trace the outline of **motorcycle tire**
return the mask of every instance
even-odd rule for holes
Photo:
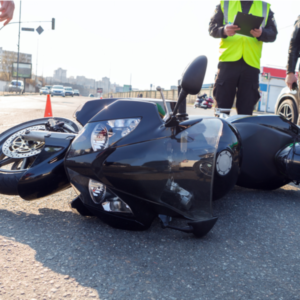
[[[21,178],[30,168],[30,166],[38,155],[26,158],[11,158],[6,156],[3,152],[3,146],[5,142],[12,136],[16,133],[34,127],[41,126],[45,126],[48,121],[48,118],[42,118],[23,123],[13,127],[0,134],[0,194],[13,195],[18,195],[18,183]],[[82,127],[69,119],[61,118],[52,118],[65,123],[65,131],[69,133],[68,128],[73,130],[77,133]]]

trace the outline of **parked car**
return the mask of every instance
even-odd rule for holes
[[[46,85],[45,88],[46,88],[50,91],[48,92],[51,93],[52,86],[50,85]]]
[[[75,96],[80,96],[79,90],[75,89],[77,90],[73,90],[74,97]]]
[[[19,80],[18,81],[16,80],[12,80],[9,86],[9,92],[23,93],[24,91],[24,85],[23,81]]]
[[[275,106],[275,114],[283,116],[288,120],[296,124],[297,124],[299,112],[299,108],[300,102],[299,92],[295,90],[291,90],[287,87],[286,87],[281,90],[281,91],[277,99]]]
[[[40,92],[40,95],[44,94],[42,95],[46,95],[50,94],[50,92],[48,88],[46,87],[42,87],[39,92]]]
[[[63,86],[59,85],[54,85],[51,90],[51,96],[60,96],[65,97],[65,91]]]
[[[65,92],[65,96],[72,96],[73,98],[74,95],[72,87],[64,87]]]
[[[94,94],[89,94],[89,97],[95,97]]]

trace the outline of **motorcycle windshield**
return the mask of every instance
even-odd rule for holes
[[[166,147],[168,155],[169,166],[168,175],[168,179],[161,198],[161,201],[179,210],[184,216],[193,220],[203,220],[212,217],[212,196],[214,172],[215,168],[216,154],[218,148],[219,140],[223,124],[219,119],[215,118],[203,119],[198,123],[180,132],[170,140],[166,141]]]

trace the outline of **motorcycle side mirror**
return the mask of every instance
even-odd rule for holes
[[[179,123],[175,116],[177,111],[179,107],[186,98],[188,94],[195,95],[199,93],[203,84],[207,66],[207,60],[206,56],[199,56],[190,63],[187,67],[182,76],[181,85],[181,89],[178,100],[174,109],[173,113],[170,117],[166,122],[166,126],[171,127]]]

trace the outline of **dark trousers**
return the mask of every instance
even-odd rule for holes
[[[236,95],[236,106],[238,114],[252,115],[253,110],[260,97],[258,89],[259,87],[259,74],[260,70],[250,66],[242,59],[235,62],[220,62],[218,66],[218,71],[214,87],[213,94],[216,104],[216,108],[222,108],[227,109],[232,108]]]

